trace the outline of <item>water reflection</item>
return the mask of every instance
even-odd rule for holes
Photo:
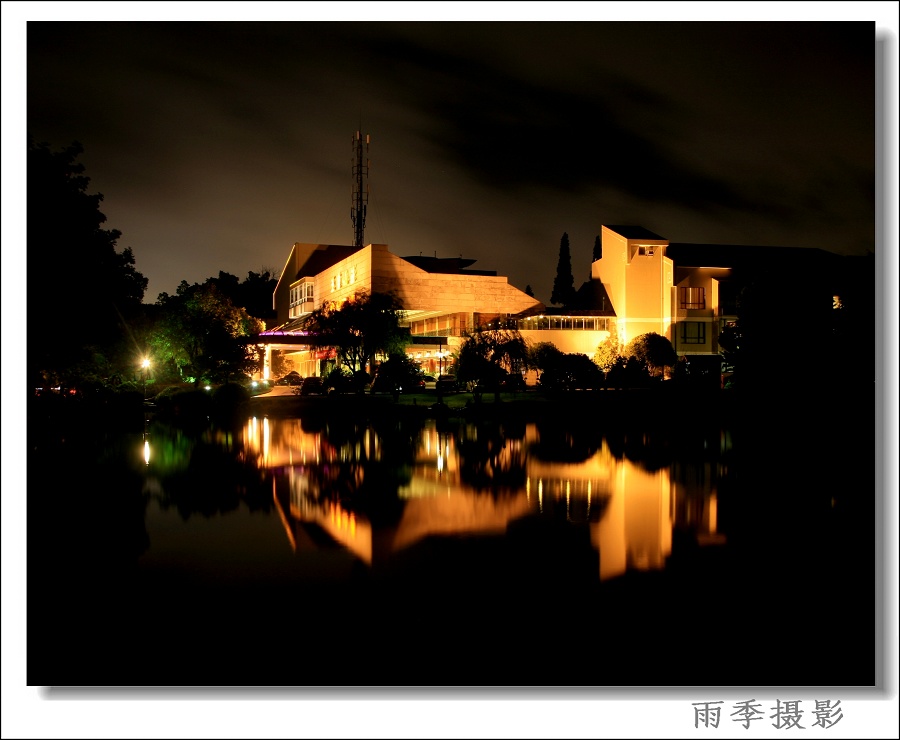
[[[693,539],[698,545],[723,544],[718,521],[718,484],[727,471],[728,434],[718,431],[693,441],[681,440],[678,455],[644,433],[636,439],[625,434],[610,440],[595,429],[565,429],[533,423],[508,425],[485,423],[439,424],[432,420],[413,423],[385,419],[375,424],[346,420],[308,420],[253,417],[235,431],[209,430],[199,440],[176,430],[143,437],[144,461],[151,474],[148,490],[154,490],[163,508],[174,505],[185,518],[194,510],[208,515],[235,509],[240,499],[253,509],[275,509],[291,551],[306,554],[339,545],[374,570],[389,564],[398,554],[432,537],[505,536],[515,524],[528,520],[564,522],[574,538],[586,531],[596,554],[596,576],[603,581],[633,570],[662,570],[673,550],[673,532]]]
[[[636,415],[522,423],[339,418],[332,405],[315,419],[250,418],[228,427],[180,428],[151,420],[143,429],[108,435],[100,426],[29,430],[36,449],[28,458],[29,684],[246,685],[383,685],[390,666],[408,666],[403,681],[441,686],[451,676],[472,685],[707,685],[711,682],[738,685],[872,685],[874,673],[872,486],[863,469],[865,435],[845,434],[839,439],[786,432],[772,441],[734,419],[651,421]],[[754,647],[738,660],[698,661],[698,645],[738,651],[749,633]],[[836,609],[827,608],[815,583],[836,583]],[[774,573],[775,582],[806,582],[798,592],[760,587]],[[802,635],[784,661],[784,634]]]

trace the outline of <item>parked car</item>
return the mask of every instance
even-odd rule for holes
[[[290,386],[299,385],[303,379],[301,375],[295,371],[291,371],[275,381],[275,385]]]
[[[308,395],[320,395],[325,393],[325,388],[321,378],[316,376],[311,376],[303,379],[299,387],[299,395],[305,396]]]
[[[422,387],[426,389],[434,389],[436,385],[436,377],[429,375],[424,375],[420,377],[422,378],[423,383]]]

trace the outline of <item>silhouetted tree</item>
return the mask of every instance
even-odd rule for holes
[[[501,381],[509,373],[520,373],[527,364],[528,348],[525,341],[517,330],[488,330],[472,333],[463,341],[458,353],[457,377],[461,382],[469,384],[476,401],[480,400],[481,391],[487,389],[499,395]]]
[[[602,386],[605,378],[599,367],[589,358],[585,355],[580,353],[560,353],[551,363],[543,373],[541,377],[541,387],[549,390],[557,390],[596,389]]]
[[[598,234],[595,238],[592,254],[592,261],[596,261],[602,258],[602,246],[601,239]]]
[[[362,371],[372,364],[377,354],[403,353],[408,339],[408,330],[399,326],[403,312],[402,303],[393,293],[370,293],[361,289],[339,306],[327,304],[311,313],[308,329],[318,335],[322,344],[333,347],[337,352],[342,364],[347,365],[354,372]]]
[[[261,322],[248,314],[245,309],[234,306],[230,299],[212,282],[190,285],[183,280],[173,297],[161,292],[157,303],[160,315],[150,338],[153,358],[160,373],[167,367],[175,371],[182,380],[197,384],[203,379],[215,381],[228,380],[230,376],[252,370],[257,363],[256,350],[248,341],[261,330]]]
[[[567,305],[571,303],[575,296],[574,277],[572,272],[569,239],[568,234],[564,233],[561,238],[556,275],[550,300],[551,304],[560,304]]]
[[[379,365],[374,383],[384,383],[390,390],[396,401],[403,389],[410,391],[414,389],[421,374],[417,364],[404,353],[392,353],[387,359]]]
[[[661,374],[665,367],[673,367],[679,359],[670,341],[665,337],[654,332],[649,332],[636,337],[628,343],[624,349],[623,354],[626,358],[635,358],[646,366],[651,374]]]
[[[538,342],[529,348],[528,362],[530,367],[542,373],[557,363],[564,353],[560,350],[552,342]]]
[[[524,291],[528,296],[534,297],[534,293],[531,285],[527,284]]]
[[[267,322],[273,320],[276,315],[273,305],[273,294],[278,281],[274,271],[263,267],[259,273],[249,271],[247,277],[242,281],[235,275],[222,271],[215,277],[208,278],[206,283],[215,285],[221,293],[229,299],[235,307],[244,308],[249,315]]]
[[[129,342],[130,321],[139,313],[148,281],[135,267],[135,259],[130,247],[117,252],[118,230],[101,228],[107,218],[98,208],[104,196],[88,193],[90,178],[84,175],[85,166],[75,161],[84,150],[77,141],[59,152],[51,151],[48,144],[29,141],[27,152],[27,187],[26,229],[27,273],[31,283],[27,294],[29,326],[45,335],[45,340],[28,342],[29,382],[41,382],[40,378],[83,376],[98,372],[93,359],[98,353],[108,359],[125,342]],[[52,326],[52,336],[46,336]],[[135,356],[139,350],[132,346]]]

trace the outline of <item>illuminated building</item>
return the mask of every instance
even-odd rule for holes
[[[772,351],[782,351],[787,345],[781,340],[799,316],[804,323],[804,336],[824,338],[829,317],[819,310],[840,307],[841,275],[851,259],[821,249],[684,243],[672,242],[640,226],[601,226],[601,257],[591,264],[591,279],[582,285],[571,305],[551,309],[515,287],[496,272],[470,269],[474,259],[396,256],[380,243],[362,247],[294,243],[273,296],[279,326],[263,334],[268,369],[271,349],[293,352],[294,366],[303,376],[322,373],[322,361],[334,357],[325,349],[312,346],[302,332],[303,319],[330,300],[339,305],[357,291],[395,293],[402,302],[411,340],[407,353],[429,373],[437,374],[468,332],[489,326],[518,329],[526,342],[550,342],[563,352],[593,356],[598,346],[614,334],[620,349],[635,337],[652,331],[667,338],[679,356],[719,373],[721,332],[737,319],[737,300],[740,287],[754,281],[767,289]]]
[[[591,265],[591,280],[578,291],[583,304],[600,299],[615,317],[619,345],[623,346],[641,334],[653,332],[668,338],[678,355],[698,363],[705,361],[718,372],[720,360],[719,334],[736,319],[739,292],[743,286],[754,285],[760,306],[756,316],[764,316],[768,335],[766,348],[773,353],[799,346],[796,327],[802,324],[805,337],[816,335],[826,341],[830,309],[836,304],[833,294],[846,284],[841,277],[852,259],[816,248],[680,243],[672,242],[640,226],[601,226],[601,257]]]
[[[360,290],[370,293],[394,292],[402,302],[405,322],[413,339],[408,352],[427,371],[435,373],[444,365],[443,357],[459,345],[466,333],[490,323],[532,311],[540,312],[544,307],[539,301],[509,284],[507,279],[491,271],[469,269],[474,260],[460,258],[400,257],[391,253],[385,244],[371,244],[361,247],[295,243],[292,248],[273,296],[278,326],[262,335],[267,347],[267,367],[271,349],[294,352],[294,367],[302,375],[321,374],[320,361],[329,359],[327,351],[306,345],[303,329],[304,318],[330,301],[340,305]]]

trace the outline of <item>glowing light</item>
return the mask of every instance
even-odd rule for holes
[[[207,391],[211,390],[211,386],[209,385],[205,385],[204,387]]]
[[[144,457],[145,465],[149,466],[150,456],[150,450],[149,439],[144,441],[143,453]]]

